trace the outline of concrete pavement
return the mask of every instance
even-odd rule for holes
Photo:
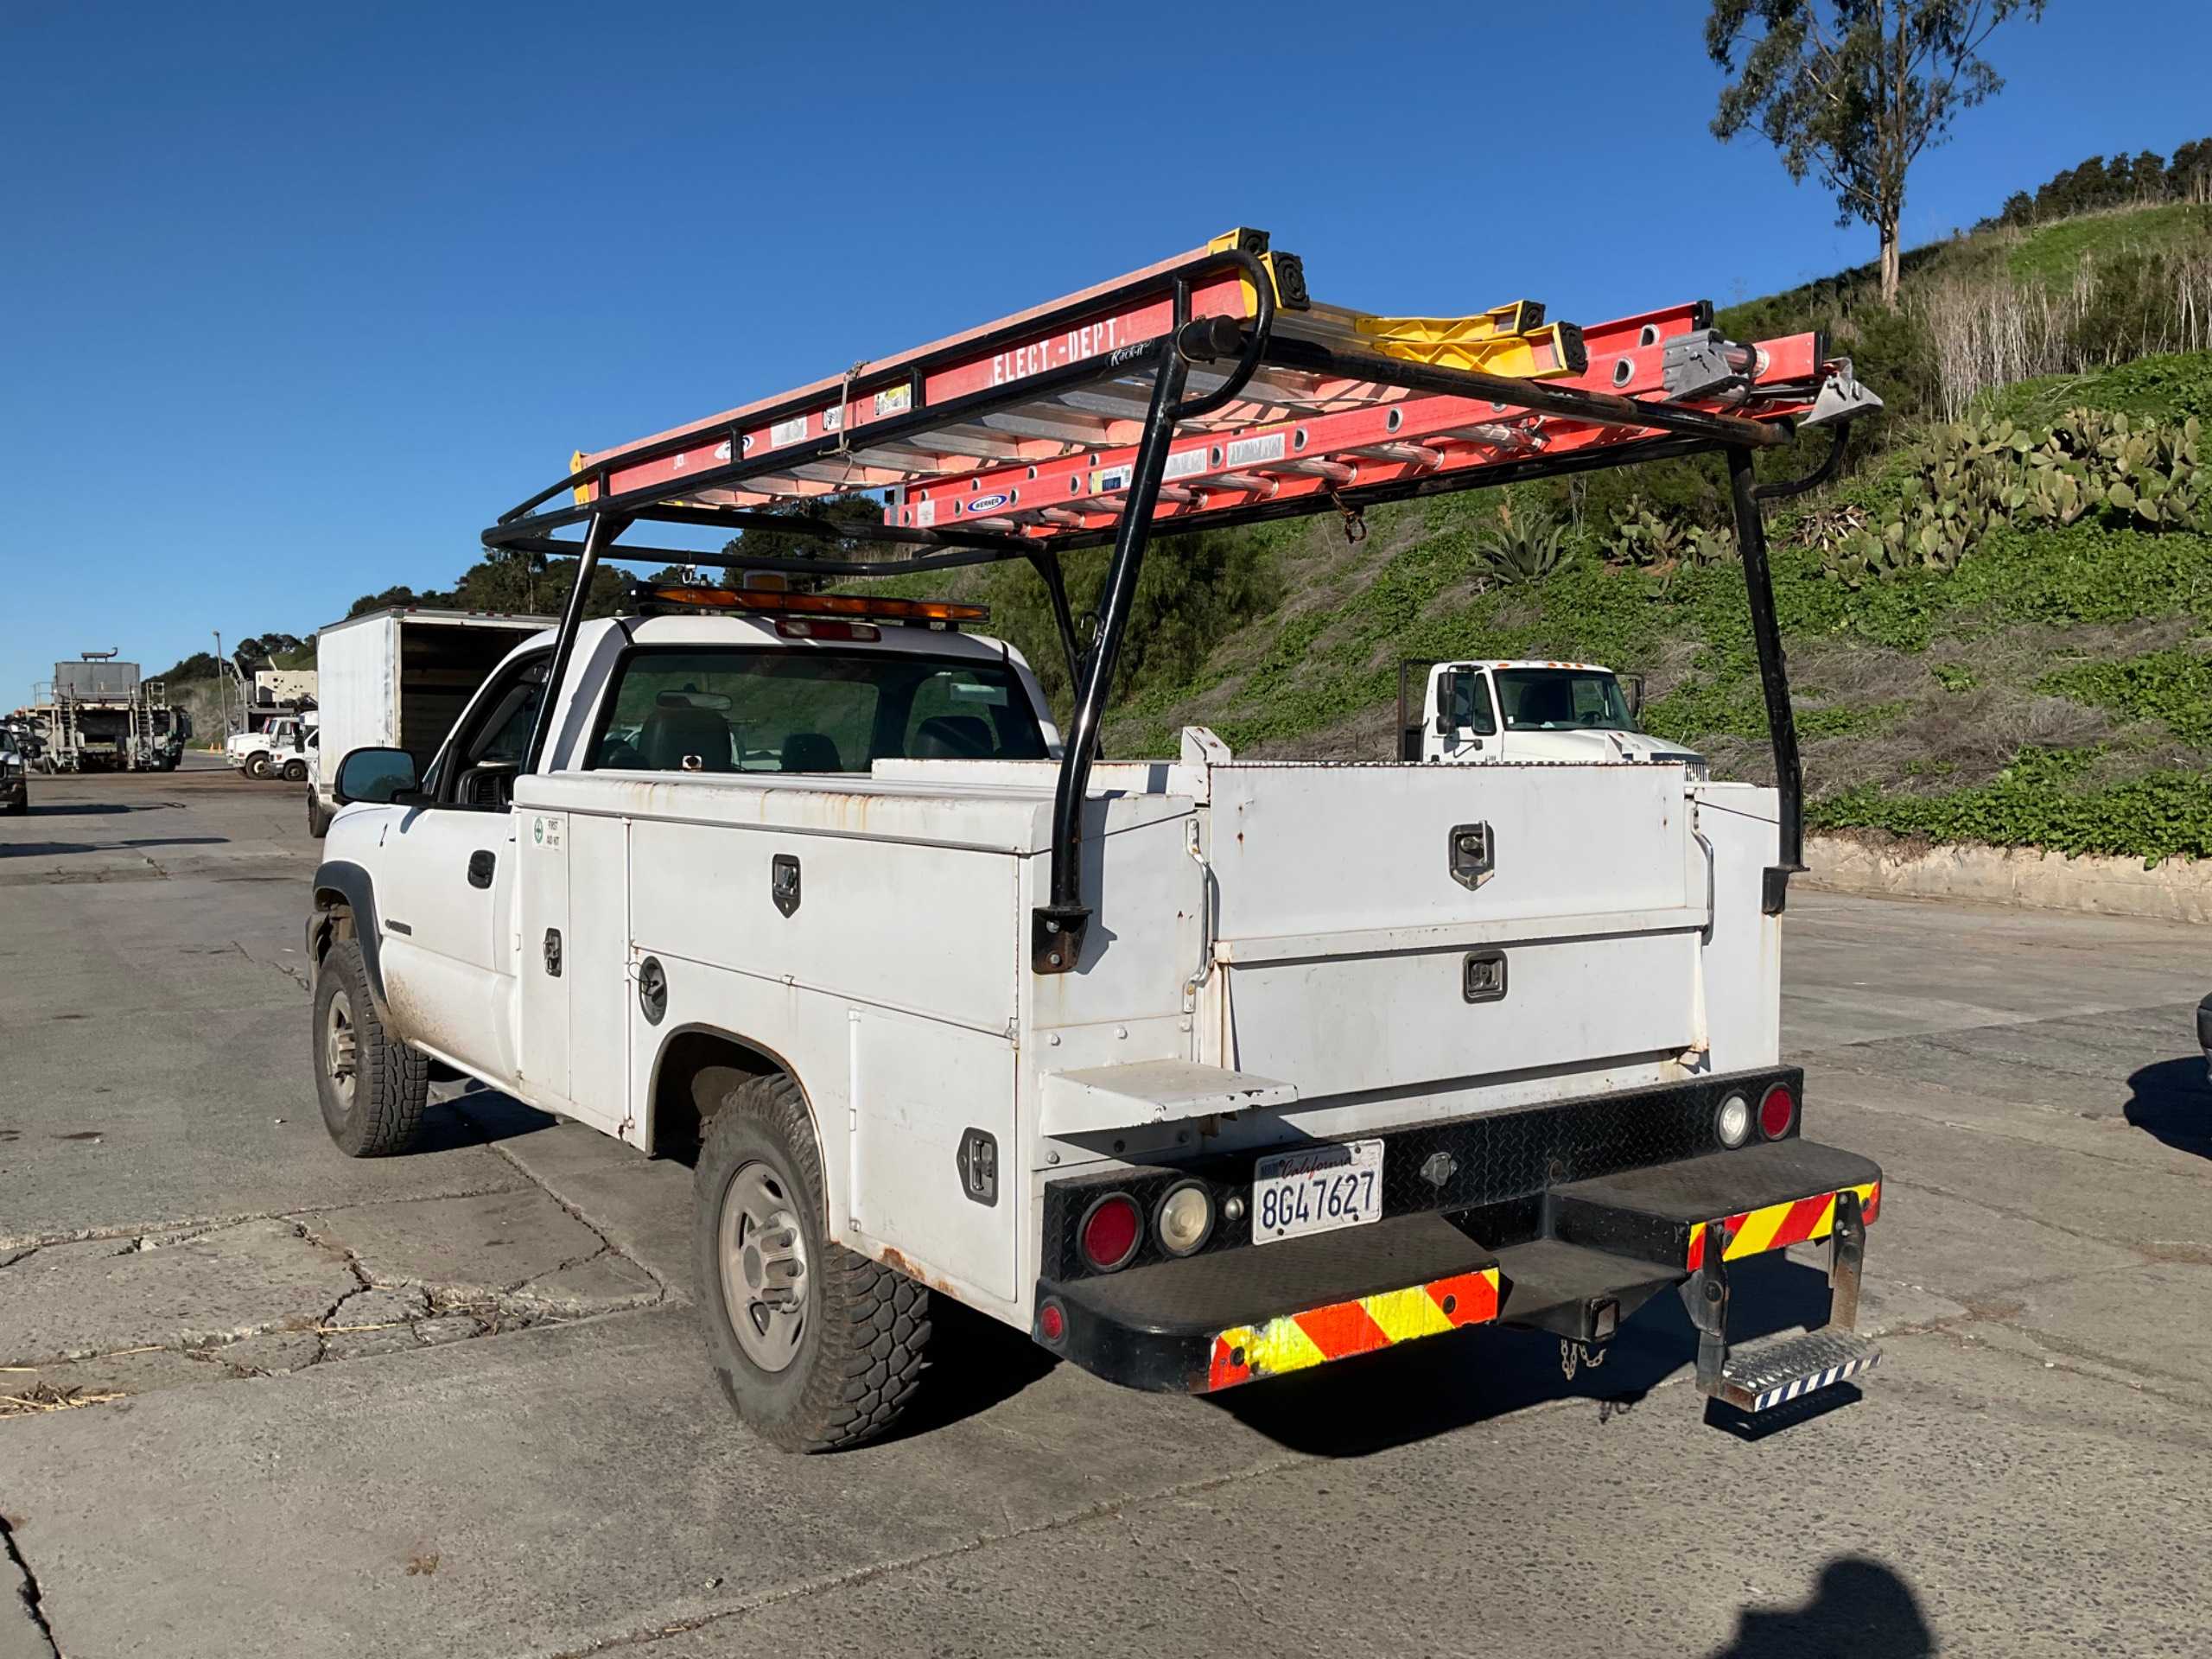
[[[433,1150],[402,1160],[347,1161],[322,1136],[308,1070],[297,894],[314,858],[295,789],[189,772],[154,779],[34,779],[34,816],[0,825],[0,1393],[47,1406],[0,1419],[0,1655],[586,1654],[727,1659],[741,1654],[1277,1652],[1600,1655],[2195,1654],[2212,1649],[2212,1607],[2196,1583],[2212,1542],[2200,1494],[2212,1478],[2212,1112],[2190,1024],[2212,956],[2186,927],[1802,893],[1792,899],[1786,955],[1788,1048],[1808,1067],[1808,1129],[1885,1164],[1885,1212],[1871,1236],[1866,1320],[1889,1332],[1884,1368],[1807,1421],[1749,1440],[1712,1429],[1682,1378],[1688,1328],[1669,1304],[1638,1317],[1601,1370],[1562,1378],[1552,1343],[1513,1332],[1441,1340],[1205,1402],[1115,1390],[955,1310],[912,1429],[884,1446],[801,1462],[761,1449],[713,1391],[690,1323],[687,1172],[479,1092],[439,1111]],[[1779,1258],[1737,1274],[1739,1329],[1784,1328],[1821,1306],[1819,1274]]]

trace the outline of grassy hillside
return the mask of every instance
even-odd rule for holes
[[[1891,404],[1851,478],[1772,520],[1777,581],[1815,825],[2146,856],[2212,853],[2212,479],[2181,423],[2212,420],[2212,352],[2136,353],[2205,327],[2191,283],[2212,281],[2212,209],[2168,207],[1971,237],[1912,256],[1902,311],[1881,311],[1854,273],[1723,314],[1738,338],[1825,327]],[[1160,543],[1146,620],[1203,620],[1134,669],[1108,736],[1109,753],[1160,753],[1183,723],[1208,723],[1248,754],[1380,759],[1390,753],[1397,664],[1405,656],[1572,655],[1647,675],[1649,726],[1709,753],[1724,775],[1764,778],[1764,720],[1726,515],[1719,461],[1707,460],[1515,492],[1516,511],[1556,516],[1571,556],[1533,583],[1505,582],[1479,547],[1501,520],[1490,493],[1376,510],[1356,544],[1331,518],[1211,542],[1195,580],[1178,577],[1179,543]],[[1988,376],[1957,334],[1962,315],[2063,301],[2039,349],[2068,372],[1961,391],[1961,374]],[[2088,504],[2012,505],[2012,496],[2064,469],[2113,483],[2145,443],[2157,452],[2164,508],[2126,486]],[[1026,570],[974,574],[962,585],[996,603],[1004,629],[1041,662],[1058,654]],[[1948,403],[1977,418],[1971,430],[1939,424]],[[2132,423],[2115,431],[2110,415],[2069,424],[2074,409],[2113,411]],[[1907,550],[1882,553],[1882,531],[1897,523]],[[1953,487],[1980,492],[1954,520]]]

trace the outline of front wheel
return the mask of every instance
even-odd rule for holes
[[[264,753],[256,753],[249,757],[244,768],[245,776],[250,779],[257,781],[265,780],[270,777],[270,757]]]
[[[342,939],[331,946],[318,971],[313,1003],[314,1060],[321,1114],[331,1139],[348,1156],[361,1158],[392,1155],[408,1151],[419,1135],[427,1101],[429,1066],[426,1058],[385,1032],[371,998],[365,960],[358,940]]]
[[[302,784],[307,780],[308,770],[305,761],[295,760],[286,762],[283,766],[282,775],[285,781]]]
[[[885,1433],[904,1408],[918,1379],[931,1332],[929,1291],[919,1283],[826,1239],[826,1195],[810,1116],[795,1082],[776,1074],[752,1079],[732,1091],[703,1135],[695,1176],[696,1298],[711,1364],[731,1405],[753,1430],[780,1450],[811,1452],[857,1445]]]
[[[334,815],[322,808],[319,797],[312,787],[306,791],[307,820],[310,837],[320,839],[326,835]]]

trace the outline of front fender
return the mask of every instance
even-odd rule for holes
[[[308,960],[319,975],[322,953],[321,935],[327,924],[327,913],[341,903],[353,913],[355,938],[360,946],[372,1002],[378,1019],[388,1029],[392,1027],[380,966],[381,928],[372,877],[366,868],[351,861],[336,860],[321,862],[314,877],[314,906],[306,925],[305,939]]]

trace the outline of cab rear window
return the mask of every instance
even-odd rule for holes
[[[892,653],[729,647],[702,650],[640,649],[622,663],[590,764],[598,768],[697,772],[863,773],[881,759],[1043,759],[1048,754],[1041,728],[1016,671],[1007,664]]]

